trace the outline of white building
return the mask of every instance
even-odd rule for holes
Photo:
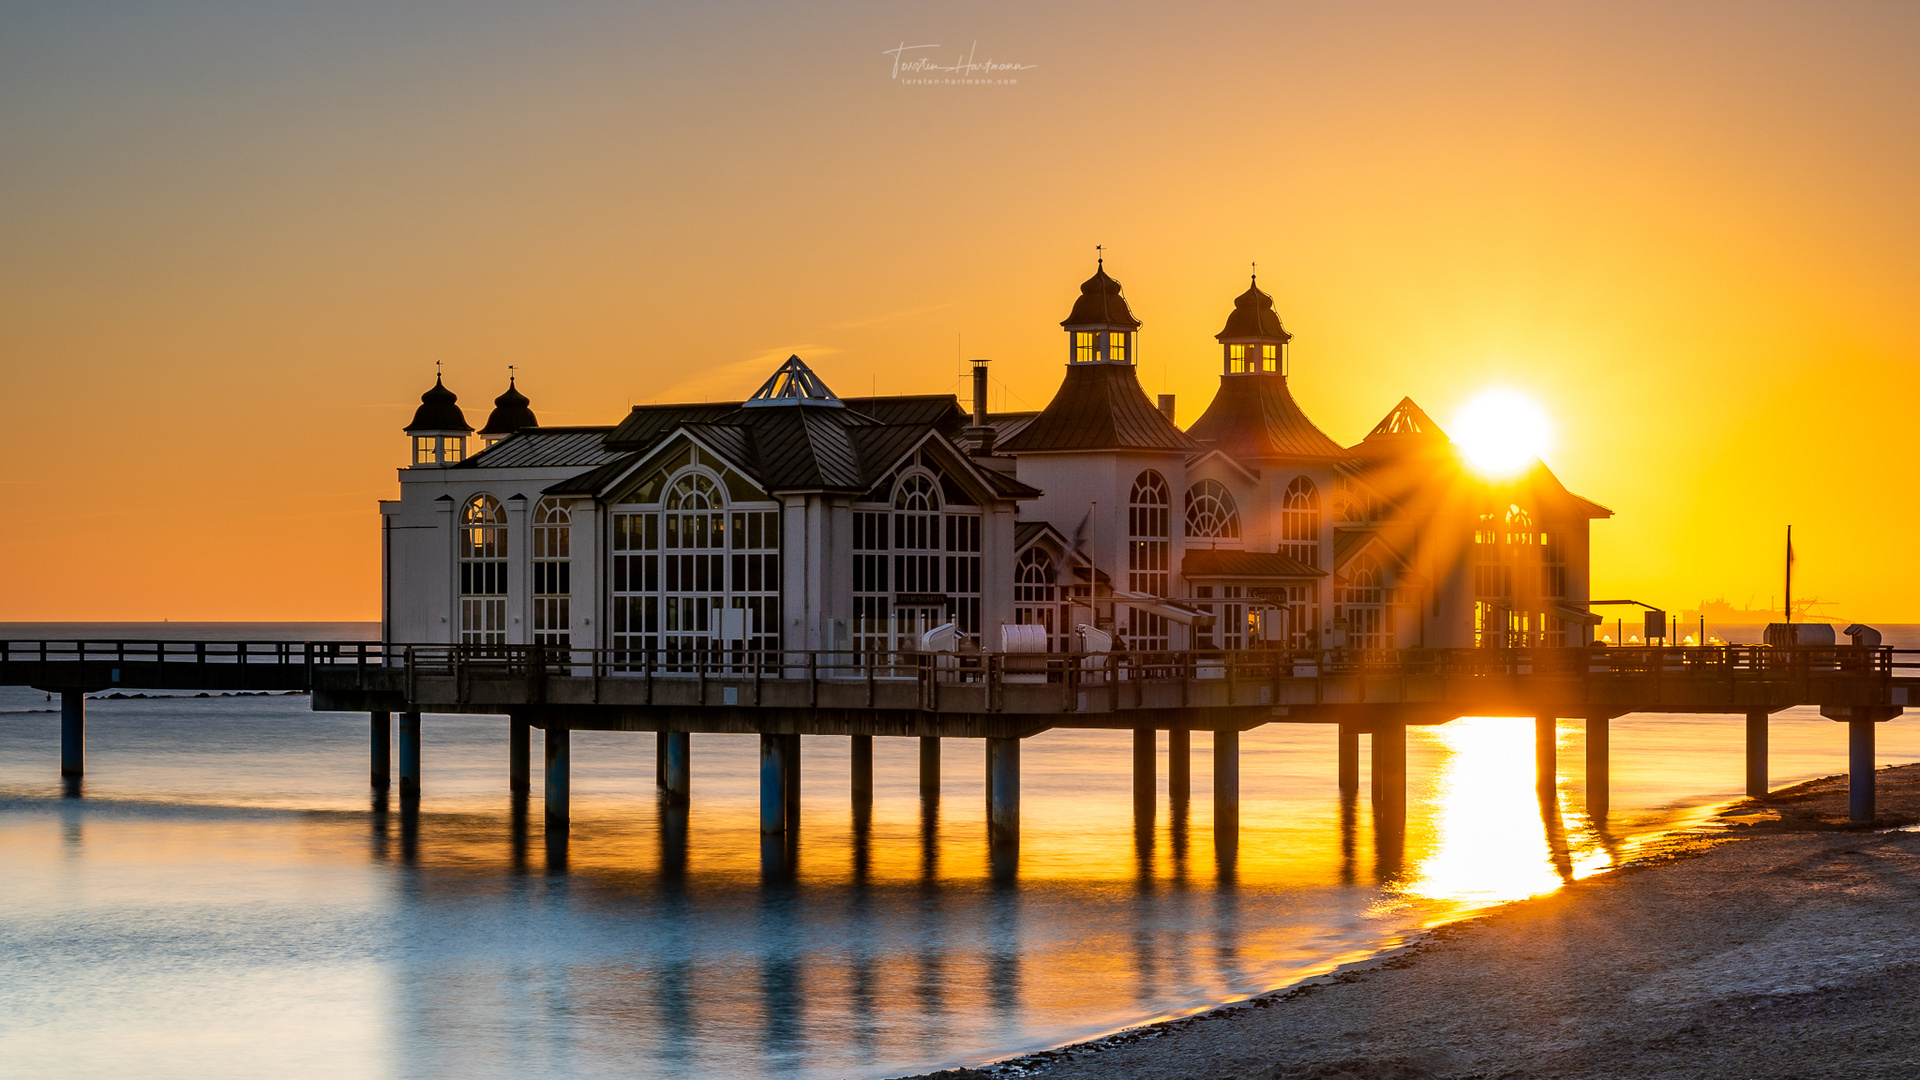
[[[382,503],[385,637],[400,643],[545,644],[625,650],[732,648],[886,651],[917,648],[925,631],[951,621],[971,646],[999,650],[1004,624],[1042,624],[1053,650],[1084,648],[1083,624],[1111,629],[1122,647],[1142,650],[1580,645],[1588,642],[1588,522],[1611,512],[1568,492],[1541,463],[1509,481],[1487,481],[1464,466],[1447,437],[1407,398],[1361,440],[1344,448],[1307,419],[1287,389],[1289,335],[1257,286],[1239,296],[1221,334],[1222,385],[1206,412],[1184,433],[1171,421],[1172,399],[1151,404],[1137,382],[1138,326],[1118,283],[1098,269],[1066,318],[1066,377],[1041,413],[986,414],[981,371],[971,417],[951,394],[840,399],[796,356],[744,402],[636,407],[614,427],[542,427],[511,383],[479,435],[487,446],[469,457],[470,424],[438,379],[407,428],[411,451],[398,499]]]

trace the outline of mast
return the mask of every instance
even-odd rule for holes
[[[1790,626],[1794,621],[1791,598],[1792,592],[1792,577],[1794,558],[1791,540],[1791,525],[1787,529],[1786,555],[1785,562],[1785,592],[1784,596],[1785,620]]]

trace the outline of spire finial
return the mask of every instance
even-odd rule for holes
[[[510,364],[508,366],[510,374],[510,388],[513,388],[515,384],[515,371],[517,366]]]
[[[1103,253],[1103,245],[1096,244],[1097,262],[1097,269],[1103,269],[1103,264],[1104,260]]]
[[[1257,260],[1250,263],[1252,269],[1251,278],[1252,283],[1257,285]]]
[[[437,358],[435,362],[436,368],[436,384],[440,383],[442,380],[442,361]]]

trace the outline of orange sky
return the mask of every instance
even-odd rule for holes
[[[1254,260],[1292,333],[1296,395],[1326,431],[1351,443],[1406,393],[1439,419],[1496,381],[1536,395],[1560,428],[1549,462],[1571,488],[1618,511],[1595,529],[1595,589],[1677,608],[1717,595],[1763,605],[1779,592],[1780,534],[1794,523],[1802,591],[1849,618],[1920,622],[1920,581],[1906,572],[1920,515],[1898,462],[1920,346],[1920,8],[1898,3],[1299,4],[1064,7],[722,4],[681,11],[619,3],[228,3],[0,6],[0,356],[7,388],[0,620],[377,618],[377,499],[393,495],[404,424],[438,360],[477,423],[513,365],[545,423],[612,423],[631,402],[744,396],[787,352],[799,351],[842,393],[951,391],[959,354],[993,358],[997,407],[1041,407],[1060,379],[1062,318],[1100,242],[1142,321],[1143,385],[1178,395],[1182,424],[1199,415],[1217,380],[1216,333]],[[977,40],[976,57],[1031,65],[1013,86],[905,86],[881,51],[906,41],[946,64]]]

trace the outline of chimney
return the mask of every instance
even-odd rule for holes
[[[1175,422],[1175,394],[1159,394],[1158,399],[1158,407],[1170,423]]]
[[[988,359],[976,359],[973,363],[973,422],[967,433],[973,441],[973,455],[977,457],[991,457],[993,453],[995,432],[988,422]]]

